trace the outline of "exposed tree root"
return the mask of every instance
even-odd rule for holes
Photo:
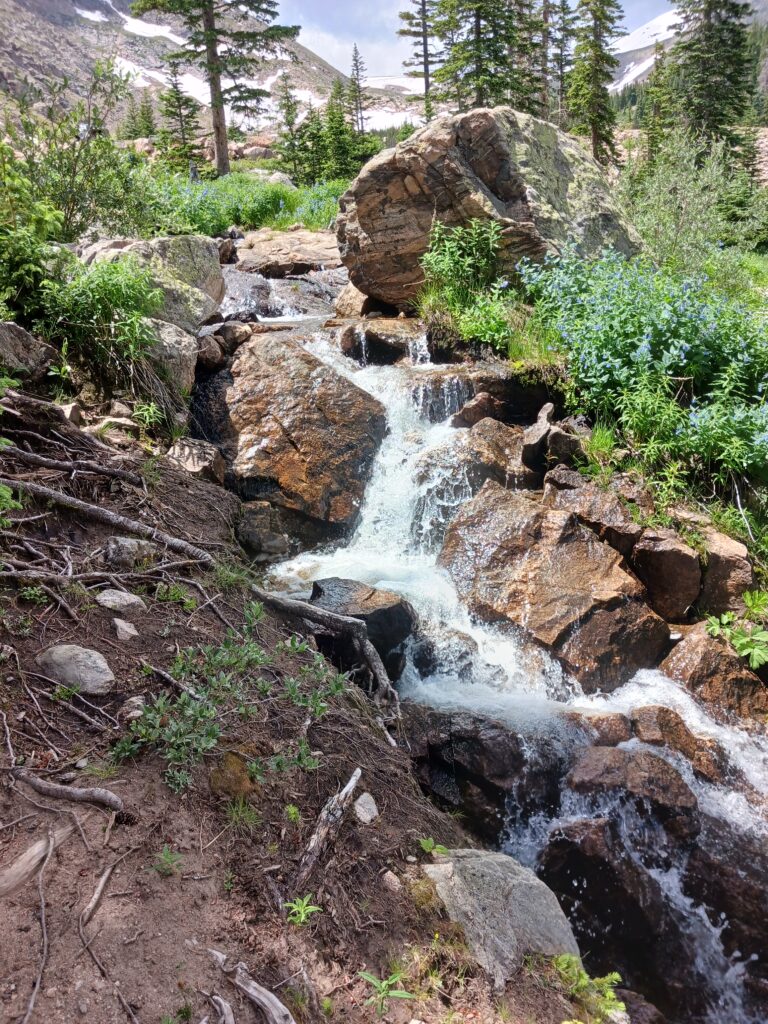
[[[357,767],[343,789],[328,800],[321,811],[314,831],[307,844],[299,866],[296,883],[296,891],[301,891],[326,847],[338,831],[361,776],[361,769]]]
[[[66,786],[40,779],[24,768],[13,768],[10,773],[13,779],[23,782],[42,795],[55,799],[61,799],[81,803],[88,803],[100,805],[119,813],[124,809],[123,801],[117,795],[106,789],[97,787],[79,788]]]
[[[53,459],[29,452],[14,446],[5,446],[4,455],[10,456],[28,464],[69,473],[85,472],[122,480],[140,488],[143,482],[141,477],[128,471],[103,465],[90,460],[77,460],[73,461]]]
[[[294,1017],[283,1003],[272,993],[255,982],[250,975],[245,964],[241,962],[230,968],[226,955],[214,949],[208,950],[218,965],[229,979],[253,1004],[263,1014],[266,1024],[296,1024]]]

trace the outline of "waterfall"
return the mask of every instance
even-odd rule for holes
[[[378,453],[355,534],[343,545],[305,553],[273,568],[271,586],[304,594],[313,580],[335,575],[397,592],[409,600],[419,615],[421,635],[434,642],[428,667],[419,662],[418,643],[410,641],[399,687],[402,696],[449,711],[468,710],[506,722],[528,739],[532,764],[551,741],[566,747],[581,743],[563,709],[629,712],[647,704],[662,704],[676,710],[694,733],[714,738],[728,751],[733,770],[745,781],[739,789],[704,781],[694,775],[687,760],[662,747],[647,748],[672,761],[696,795],[702,815],[721,820],[744,835],[768,838],[765,810],[768,793],[768,741],[714,721],[683,687],[656,672],[642,672],[613,694],[586,696],[552,659],[532,647],[513,629],[476,622],[461,602],[451,579],[437,564],[441,536],[455,509],[471,497],[471,486],[459,472],[445,488],[445,466],[429,457],[458,434],[448,423],[473,391],[455,368],[430,364],[425,342],[412,344],[408,358],[395,365],[377,366],[346,359],[327,332],[318,332],[305,342],[307,350],[374,397],[386,408],[389,431]],[[603,814],[616,823],[627,854],[659,888],[691,951],[691,971],[704,996],[704,1012],[687,1018],[700,1024],[760,1024],[745,1008],[744,965],[738,954],[729,959],[723,948],[724,921],[711,921],[701,906],[696,906],[683,890],[684,855],[660,854],[662,834],[636,819],[626,801],[577,795],[562,785],[560,808],[521,816],[511,807],[502,848],[535,868],[552,832],[570,822]]]

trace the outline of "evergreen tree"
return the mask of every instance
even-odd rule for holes
[[[152,97],[149,89],[144,89],[140,102],[138,106],[136,126],[139,138],[150,138],[154,137],[157,131],[157,127]]]
[[[560,126],[564,127],[568,121],[566,102],[568,79],[573,63],[573,51],[576,21],[576,17],[569,0],[555,0],[551,13],[550,31],[552,88],[555,119]]]
[[[366,121],[365,112],[368,106],[368,98],[365,94],[364,87],[367,68],[356,44],[353,47],[349,92],[349,101],[352,112],[354,126],[359,135],[365,134],[365,125]]]
[[[138,109],[134,93],[130,92],[128,96],[126,111],[118,129],[118,138],[122,140],[132,140],[141,136],[138,130]]]
[[[600,162],[607,163],[615,156],[615,138],[616,111],[611,102],[608,87],[613,78],[613,72],[619,62],[612,52],[611,45],[616,36],[622,13],[618,0],[579,0],[577,11],[576,44],[568,92],[568,105],[577,127],[590,136],[593,156]]]
[[[170,60],[168,71],[168,88],[159,95],[159,108],[163,123],[159,133],[160,144],[165,160],[174,167],[187,169],[199,156],[195,140],[200,133],[199,114],[199,104],[182,91],[180,65],[177,60]]]
[[[444,61],[433,77],[442,87],[443,96],[458,103],[460,110],[466,106],[467,100],[475,107],[492,106],[509,100],[510,43],[509,32],[511,5],[505,0],[441,0],[437,28],[446,41]]]
[[[280,87],[278,91],[277,102],[282,125],[276,146],[278,152],[288,172],[297,183],[303,176],[302,138],[299,123],[299,111],[298,104],[292,91],[289,78],[283,74],[280,81]]]
[[[642,92],[643,98],[642,104],[636,89],[637,99],[635,105],[636,113],[646,133],[646,154],[649,166],[655,162],[665,138],[675,123],[675,112],[670,85],[667,52],[661,44],[657,42],[655,50],[655,60],[653,69]]]
[[[201,68],[207,80],[210,93],[216,166],[220,176],[229,172],[226,105],[234,112],[252,116],[258,112],[269,93],[248,83],[263,56],[278,54],[285,43],[297,36],[299,28],[274,25],[278,7],[277,0],[239,0],[236,4],[224,0],[135,0],[132,9],[137,16],[151,11],[180,17],[187,33],[186,42],[176,56]],[[233,81],[228,87],[222,83],[225,76]]]
[[[348,118],[348,109],[344,86],[341,79],[335,79],[325,111],[323,130],[324,136],[324,177],[331,179],[349,177],[355,173],[356,169],[354,157],[355,152],[354,137],[355,133]]]
[[[312,185],[321,179],[326,162],[326,140],[324,123],[320,112],[310,105],[304,119],[298,127],[297,136],[297,158],[298,172],[297,183]]]
[[[548,45],[549,23],[545,23],[545,6],[547,20],[549,16],[549,3],[545,0],[538,10],[532,0],[509,0],[507,20],[505,27],[508,43],[508,89],[507,102],[517,110],[538,115],[546,113],[548,105],[545,98],[548,88],[548,59],[544,42]]]
[[[738,141],[737,126],[745,114],[749,102],[752,73],[747,21],[752,9],[750,3],[739,0],[678,0],[676,6],[681,19],[678,29],[680,37],[673,49],[673,59],[679,69],[682,89],[681,108],[687,126],[693,131],[712,139],[721,138],[733,144]]]
[[[424,114],[427,121],[431,120],[434,112],[432,98],[432,73],[440,58],[436,47],[434,23],[436,18],[437,0],[410,0],[413,9],[398,13],[403,26],[398,31],[399,35],[413,40],[413,55],[404,62],[404,66],[411,69],[407,73],[410,77],[422,79],[424,92]]]

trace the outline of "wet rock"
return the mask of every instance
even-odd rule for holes
[[[274,302],[271,289],[271,282],[259,274],[241,272],[238,265],[232,266],[223,266],[222,271],[225,287],[225,293],[222,300],[219,314],[222,320],[229,321],[234,320],[248,323],[257,320],[261,316],[276,316],[282,314],[282,307]]]
[[[522,458],[525,465],[536,471],[541,471],[546,461],[547,439],[549,435],[554,414],[554,407],[553,403],[547,403],[540,409],[535,423],[526,428],[523,439]]]
[[[227,356],[222,346],[214,335],[208,334],[198,338],[198,347],[196,369],[209,373],[216,373],[225,367]]]
[[[703,612],[710,614],[720,614],[727,611],[736,611],[743,610],[743,592],[754,588],[754,575],[745,545],[717,531],[708,528],[703,531],[706,550],[706,563],[704,579],[699,605]]]
[[[504,418],[505,405],[486,392],[481,392],[463,405],[459,412],[454,415],[451,420],[451,426],[458,428],[471,427],[482,420],[488,418],[499,420]]]
[[[288,554],[291,549],[291,542],[281,511],[265,501],[243,502],[241,514],[236,533],[238,541],[254,561],[269,562]]]
[[[563,715],[586,731],[595,745],[613,747],[631,739],[633,734],[630,720],[626,715],[616,712],[604,712],[582,709],[568,709]]]
[[[424,279],[420,261],[426,251],[435,219],[449,227],[465,224],[478,217],[492,219],[503,229],[501,263],[512,271],[523,255],[540,260],[550,251],[558,251],[567,240],[575,241],[584,254],[596,253],[609,244],[628,254],[637,251],[637,237],[616,206],[603,173],[577,142],[547,123],[504,107],[438,117],[394,149],[386,150],[367,163],[341,200],[337,222],[339,247],[352,282],[363,292],[405,310],[413,302]]]
[[[139,638],[139,630],[130,622],[120,618],[116,617],[112,619],[112,624],[118,641],[127,642]]]
[[[224,265],[237,262],[237,248],[234,239],[227,237],[217,240],[217,244],[220,264]]]
[[[354,803],[353,808],[355,816],[362,824],[369,825],[379,817],[379,811],[374,798],[370,793],[364,792]]]
[[[681,683],[703,701],[721,713],[730,711],[742,716],[760,721],[768,714],[768,687],[748,667],[747,663],[721,640],[708,636],[705,623],[700,623],[688,632],[661,664],[660,669],[669,677]]]
[[[386,590],[374,588],[356,581],[336,578],[314,581],[310,598],[311,603],[332,612],[362,620],[366,625],[370,641],[383,658],[412,634],[417,624],[416,614],[410,603],[398,594]]]
[[[120,537],[114,536],[107,539],[104,549],[104,561],[115,568],[130,569],[139,563],[153,561],[159,553],[159,547],[152,542],[131,537]]]
[[[396,362],[409,354],[413,356],[421,352],[425,362],[428,358],[427,341],[423,325],[418,320],[380,317],[374,320],[360,321],[346,325],[339,334],[339,344],[344,354],[365,364],[386,365]]]
[[[697,736],[691,732],[680,715],[672,709],[661,705],[650,705],[636,709],[631,715],[632,727],[637,738],[646,743],[666,746],[683,754],[691,763],[695,771],[709,781],[719,783],[723,781],[728,758],[722,747],[712,738]]]
[[[646,587],[651,605],[662,617],[672,622],[684,621],[691,607],[698,599],[701,586],[701,570],[698,554],[671,529],[646,529],[633,549],[631,563],[633,568]]]
[[[375,302],[359,290],[351,283],[347,283],[337,298],[335,304],[335,315],[340,318],[359,318],[364,316],[375,308]]]
[[[658,1009],[637,993],[626,989],[616,989],[616,996],[624,1003],[630,1024],[668,1024],[667,1020]]]
[[[155,338],[149,350],[149,358],[159,371],[161,378],[166,381],[177,391],[187,395],[191,390],[195,380],[195,372],[198,356],[198,342],[194,335],[187,332],[176,325],[156,318],[152,318],[148,320]]]
[[[352,528],[357,520],[372,462],[386,429],[385,409],[372,397],[339,375],[303,348],[298,337],[271,334],[245,344],[238,350],[231,369],[232,383],[225,391],[228,427],[233,435],[233,468],[241,494],[247,500],[267,500],[325,526],[327,536],[338,536]]]
[[[82,258],[85,263],[98,262],[113,262],[130,257],[151,270],[154,286],[160,289],[163,295],[162,305],[155,318],[172,324],[193,335],[206,320],[213,315],[224,296],[224,285],[216,241],[201,235],[180,235],[128,242],[124,239],[97,243],[83,251]]]
[[[0,321],[0,366],[12,376],[32,380],[37,380],[44,376],[48,369],[59,358],[56,349],[37,338],[13,322]]]
[[[601,539],[625,556],[629,556],[643,532],[643,528],[633,520],[626,507],[615,490],[602,488],[590,482],[578,472],[564,467],[559,467],[547,473],[544,479],[544,503],[551,508],[572,512]]]
[[[556,955],[566,953],[579,957],[579,949],[571,928],[553,892],[530,870],[505,854],[469,849],[450,850],[438,863],[423,866],[424,873],[433,881],[450,919],[461,926],[469,946],[478,962],[490,976],[499,991],[518,971],[526,954]]]
[[[311,231],[301,228],[279,231],[267,228],[247,233],[239,251],[239,271],[247,273],[256,272],[267,278],[282,278],[288,275],[304,274],[310,271],[341,266],[341,262],[334,234],[329,231]]]
[[[585,435],[566,429],[560,424],[553,424],[546,438],[547,458],[549,464],[560,464],[571,465],[583,463],[585,459],[584,442]]]
[[[125,618],[129,618],[147,611],[147,605],[140,596],[124,591],[112,588],[106,588],[98,593],[95,598],[96,603],[106,609],[118,613]]]
[[[111,692],[115,678],[105,658],[100,652],[72,644],[61,644],[49,648],[36,657],[35,662],[42,674],[54,680],[62,686],[76,688],[79,692],[90,695],[99,695]]]
[[[416,483],[422,488],[414,518],[414,529],[418,537],[435,543],[439,542],[452,519],[463,503],[479,491],[487,480],[493,480],[506,488],[533,489],[541,484],[540,476],[522,464],[521,454],[523,443],[523,428],[507,425],[492,419],[483,419],[469,429],[459,431],[442,445],[425,452],[415,467]]]
[[[608,792],[619,792],[640,802],[647,802],[653,813],[670,833],[681,838],[694,838],[699,832],[698,800],[675,768],[662,758],[645,750],[630,750],[622,748],[592,747],[585,750],[578,758],[567,779],[568,785],[577,792],[593,794]]]
[[[588,691],[616,689],[640,668],[656,666],[668,643],[668,627],[644,604],[644,591],[639,582],[622,568],[620,554],[596,539],[571,513],[547,508],[523,493],[506,490],[490,480],[473,499],[461,508],[449,528],[439,562],[451,573],[459,593],[474,613],[489,622],[507,621],[522,628],[553,653]]]
[[[214,483],[223,484],[226,471],[226,463],[218,448],[213,444],[204,440],[189,438],[181,438],[166,452],[166,459],[179,469],[193,476],[208,480]]]
[[[236,321],[229,321],[218,326],[214,335],[215,338],[221,346],[226,355],[233,355],[238,348],[250,340],[252,336],[252,329],[251,325]]]

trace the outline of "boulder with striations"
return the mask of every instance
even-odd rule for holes
[[[538,261],[572,241],[586,255],[598,253],[607,245],[630,255],[639,249],[639,240],[614,200],[603,171],[580,144],[548,122],[504,107],[440,116],[393,149],[386,150],[367,163],[341,200],[337,228],[340,253],[353,284],[363,293],[404,310],[412,304],[423,282],[421,264],[435,219],[450,227],[465,225],[475,218],[493,221],[502,229],[502,263],[511,271],[524,255]]]

